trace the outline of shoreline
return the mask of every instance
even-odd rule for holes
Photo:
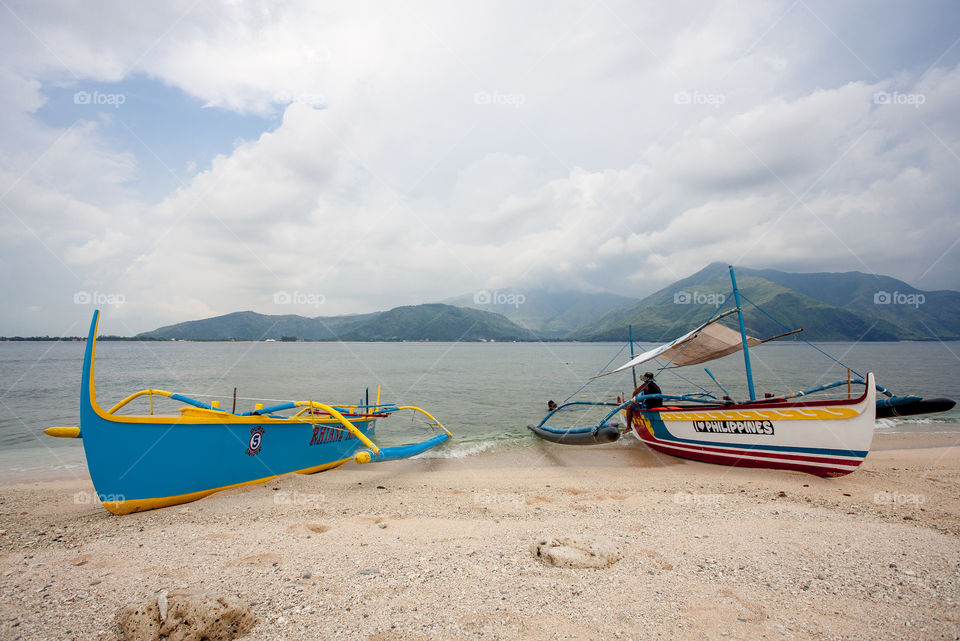
[[[93,489],[87,477],[2,485],[0,509],[0,638],[119,639],[116,615],[124,605],[180,589],[208,591],[256,616],[258,622],[244,639],[268,641],[325,637],[360,639],[477,639],[658,638],[701,639],[954,638],[960,622],[960,446],[960,434],[950,442],[907,435],[880,435],[864,464],[849,476],[829,480],[802,474],[707,465],[656,454],[637,442],[580,448],[544,443],[463,458],[412,459],[368,466],[351,465],[309,476],[289,474],[263,484],[221,492],[192,503],[118,517],[89,501]],[[563,561],[587,558],[595,567],[565,567]]]
[[[0,450],[0,487],[50,481],[71,480],[81,481],[89,479],[81,441],[67,446],[61,445],[54,446]],[[952,428],[941,431],[909,430],[892,432],[885,429],[875,432],[870,450],[871,455],[876,452],[897,449],[905,450],[960,446],[960,424],[943,423]],[[483,460],[490,457],[500,457],[495,460],[504,461],[503,455],[508,452],[521,451],[536,446],[541,441],[531,436],[529,438],[494,441],[465,442],[454,439],[451,443],[452,448],[463,447],[454,455],[445,454],[443,450],[431,451],[419,457],[420,460],[447,459],[461,461],[464,466],[490,466]],[[634,437],[626,435],[612,448],[633,447],[637,443]],[[585,452],[595,450],[595,445],[587,448],[570,448],[575,451]],[[512,467],[521,467],[525,463],[521,456]],[[51,456],[56,460],[55,466],[48,463]],[[46,465],[36,465],[43,461],[48,461]],[[30,464],[28,470],[21,467]]]

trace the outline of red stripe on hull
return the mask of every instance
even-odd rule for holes
[[[741,449],[717,448],[706,446],[674,443],[654,438],[643,427],[639,430],[635,429],[641,440],[654,450],[677,457],[715,464],[731,466],[799,471],[822,477],[836,477],[848,474],[856,469],[862,462],[862,458],[839,459],[834,457],[819,457],[811,455],[801,455],[764,451],[745,451]]]
[[[864,460],[855,456],[847,457],[831,457],[812,454],[798,454],[756,449],[745,447],[724,447],[723,445],[709,446],[669,441],[661,439],[651,440],[648,437],[645,441],[662,445],[668,445],[684,449],[719,455],[738,456],[745,455],[766,458],[773,458],[786,461],[813,462],[842,466],[852,465]]]

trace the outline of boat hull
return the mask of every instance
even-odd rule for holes
[[[880,399],[877,403],[877,418],[894,418],[950,411],[957,403],[951,399],[943,398],[925,399],[917,397],[897,397],[890,399]]]
[[[547,426],[539,426],[529,425],[528,429],[541,438],[552,443],[571,445],[596,445],[612,443],[618,440],[621,435],[617,424],[594,426],[586,428],[558,429]]]
[[[841,401],[759,403],[734,407],[721,406],[666,408],[628,412],[628,429],[639,439],[656,451],[692,460],[732,466],[798,471],[824,477],[842,476],[855,470],[867,456],[872,439],[876,415],[874,377],[869,374],[865,393],[861,398]]]
[[[218,491],[249,484],[261,483],[290,472],[312,473],[341,465],[365,444],[339,420],[329,415],[309,415],[293,418],[253,415],[241,416],[218,411],[187,408],[178,416],[127,416],[107,413],[97,404],[94,371],[98,315],[95,311],[85,351],[81,384],[81,432],[89,471],[98,498],[111,513],[124,514],[193,501]],[[356,430],[369,438],[374,432],[377,414],[349,418]]]
[[[362,444],[357,438],[342,428],[326,425],[292,424],[255,417],[245,423],[186,423],[168,422],[146,423],[115,423],[94,415],[81,418],[83,440],[89,470],[98,498],[111,513],[123,514],[193,501],[218,491],[249,484],[261,483],[289,472],[311,473],[335,467],[349,460]],[[375,420],[356,421],[352,423],[369,437],[373,436]]]

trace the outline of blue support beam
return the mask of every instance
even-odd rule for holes
[[[734,296],[742,342],[746,374],[750,398],[751,401],[756,400],[747,339],[740,300],[739,292],[735,278],[733,266],[729,265],[729,271],[732,283]]]

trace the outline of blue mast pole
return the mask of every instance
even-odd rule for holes
[[[630,351],[631,361],[634,357],[634,346],[632,332],[632,325],[629,325],[628,327],[629,333]],[[634,389],[638,388],[637,387],[637,382],[636,371],[635,367],[632,367],[631,370],[633,378]]]
[[[750,398],[751,401],[756,400],[753,380],[747,340],[737,284],[735,278],[733,266],[730,264],[729,269],[737,311],[742,342],[746,374]]]

